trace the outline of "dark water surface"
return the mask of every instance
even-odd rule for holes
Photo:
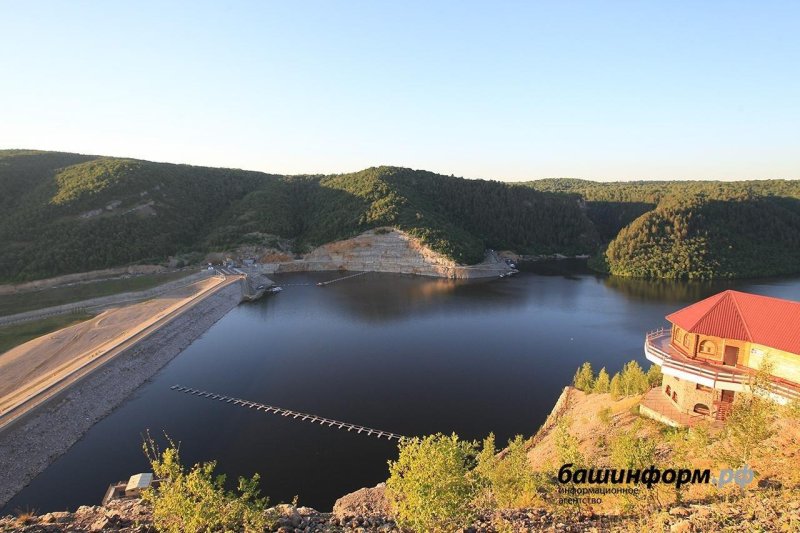
[[[370,274],[320,288],[314,283],[337,276],[336,272],[274,276],[285,288],[284,292],[235,308],[86,435],[7,505],[5,510],[32,508],[48,511],[99,503],[108,484],[149,468],[141,451],[142,432],[167,433],[180,443],[185,464],[214,459],[229,478],[260,472],[264,491],[273,502],[287,501],[298,494],[300,503],[326,510],[342,494],[386,480],[388,459],[396,457],[396,446],[389,442],[170,391],[170,385],[179,384],[409,435],[454,431],[466,438],[481,438],[493,430],[501,443],[516,434],[530,435],[543,422],[563,386],[569,383],[577,366],[587,360],[614,373],[630,358],[645,362],[641,349],[646,331],[661,326],[667,313],[728,287],[800,301],[800,278],[772,279],[720,284],[696,284],[615,280],[586,273],[581,266],[562,261],[557,267],[543,265],[510,279],[458,282],[388,274]]]

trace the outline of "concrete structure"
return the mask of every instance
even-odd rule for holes
[[[660,366],[663,374],[661,394],[677,412],[690,417],[674,422],[678,425],[692,425],[691,421],[700,419],[725,420],[737,393],[749,389],[760,370],[767,370],[768,391],[763,392],[781,405],[800,398],[800,303],[728,290],[666,316],[672,327],[653,331],[647,335],[644,348],[647,359]],[[659,418],[669,417],[668,409],[649,394],[643,402],[642,413],[659,412]]]
[[[109,501],[126,498],[140,498],[144,490],[152,486],[157,486],[158,482],[153,479],[153,474],[148,472],[132,475],[127,482],[120,482],[109,485],[101,502],[102,505],[107,505]]]
[[[130,477],[125,489],[125,497],[139,497],[143,490],[151,486],[153,479],[153,473],[139,473]]]

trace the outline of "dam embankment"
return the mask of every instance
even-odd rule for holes
[[[22,418],[0,431],[0,497],[0,507],[4,506],[14,495],[75,443],[96,423],[122,404],[128,396],[238,304],[242,298],[241,283],[230,283],[206,296],[171,320],[120,353]]]
[[[91,311],[96,312],[112,307],[124,305],[142,301],[162,295],[170,291],[190,286],[198,281],[211,277],[213,273],[205,270],[180,279],[168,282],[149,289],[115,294],[24,312],[0,317],[0,326],[10,325],[44,319],[48,317],[70,313]],[[30,297],[35,298],[35,292]]]

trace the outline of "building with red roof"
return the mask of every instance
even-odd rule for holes
[[[659,397],[649,394],[650,401],[642,404],[644,413],[653,416],[654,405],[668,401],[667,408],[680,414],[681,422],[672,425],[684,425],[687,418],[725,420],[737,392],[750,390],[753,379],[760,370],[768,370],[770,386],[766,393],[781,404],[800,397],[800,302],[728,290],[700,301],[666,316],[672,327],[648,333],[645,344],[645,354],[648,359],[661,367],[663,378]]]

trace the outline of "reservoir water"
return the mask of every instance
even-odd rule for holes
[[[328,511],[336,497],[365,486],[373,486],[387,478],[387,460],[397,457],[394,443],[170,391],[170,385],[178,384],[412,436],[441,432],[476,440],[494,431],[500,444],[516,434],[531,435],[545,419],[562,388],[569,383],[578,365],[587,360],[614,373],[631,358],[646,364],[642,351],[645,332],[665,324],[664,315],[727,287],[800,301],[800,277],[699,284],[621,280],[589,274],[580,263],[561,262],[505,279],[460,282],[389,274],[370,274],[318,288],[316,282],[337,277],[337,272],[274,276],[285,291],[234,309],[111,413],[5,506],[5,513],[16,509],[61,510],[99,502],[108,484],[149,469],[141,448],[145,430],[163,441],[164,432],[180,443],[185,464],[214,459],[229,479],[260,472],[263,491],[275,503],[298,496],[300,504]]]

